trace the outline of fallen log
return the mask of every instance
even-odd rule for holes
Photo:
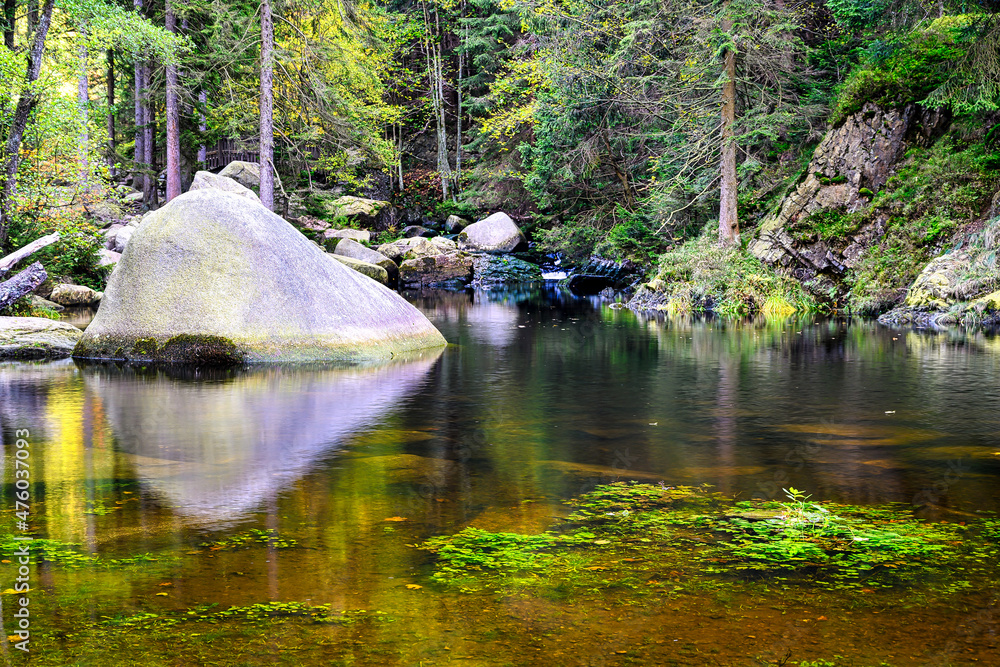
[[[47,273],[40,262],[35,262],[12,278],[0,283],[0,312],[12,303],[23,296],[31,292],[43,283],[47,277]]]
[[[56,241],[60,238],[60,234],[56,232],[38,239],[32,242],[18,250],[0,259],[0,278],[8,272],[21,260]]]

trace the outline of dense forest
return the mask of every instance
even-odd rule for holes
[[[0,193],[0,243],[6,251],[57,230],[62,239],[40,253],[50,273],[101,289],[108,268],[98,266],[103,226],[129,210],[156,208],[185,190],[197,169],[217,169],[216,156],[243,155],[261,165],[261,202],[289,219],[338,217],[331,199],[346,193],[392,202],[374,227],[383,242],[407,224],[505,211],[526,231],[536,255],[558,256],[567,265],[602,257],[637,275],[638,305],[735,313],[845,307],[875,316],[899,305],[927,262],[949,250],[966,248],[949,284],[948,308],[997,290],[993,198],[1000,185],[1000,15],[991,3],[899,0],[638,0],[626,3],[609,0],[271,0],[243,3],[232,0],[3,0],[0,58],[0,128],[3,187]]]

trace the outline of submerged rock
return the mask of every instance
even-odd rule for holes
[[[389,289],[334,261],[288,223],[258,203],[234,194],[210,189],[185,193],[154,213],[137,230],[110,279],[100,309],[73,354],[78,358],[176,362],[233,363],[264,361],[349,360],[384,359],[415,350],[445,345],[445,340],[421,312]]]
[[[70,356],[82,333],[79,329],[65,322],[45,318],[29,317],[0,317],[0,359],[30,359],[61,358]]]
[[[510,217],[506,213],[498,212],[463,229],[458,238],[458,245],[460,249],[487,252],[496,252],[507,253],[512,252],[526,243],[524,235]]]

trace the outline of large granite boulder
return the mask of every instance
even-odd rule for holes
[[[36,359],[69,357],[82,334],[79,329],[65,322],[35,317],[0,317],[0,359]]]
[[[206,171],[198,171],[195,175],[189,190],[216,189],[234,193],[259,202],[259,198],[257,194],[247,186],[235,179],[221,174],[217,175]],[[258,176],[257,183],[259,186],[259,168],[257,172]],[[234,164],[250,164],[248,163],[231,163]]]
[[[325,203],[329,216],[336,218],[347,218],[363,226],[370,226],[375,224],[380,213],[388,206],[390,202],[344,195]]]
[[[445,340],[421,312],[389,289],[336,262],[279,216],[245,197],[208,188],[181,195],[146,219],[134,235],[110,279],[100,309],[73,353],[77,358],[224,364],[265,361],[360,360],[386,359],[412,351],[445,345]]]
[[[453,253],[421,257],[404,261],[400,266],[399,281],[402,286],[412,288],[433,286],[457,282],[465,284],[471,281],[473,274],[473,257],[465,253],[457,252]]]
[[[394,280],[398,274],[398,267],[395,262],[381,254],[351,239],[342,239],[336,247],[334,254],[351,258],[379,266],[385,269],[388,273],[391,280]]]
[[[507,214],[499,212],[464,228],[458,237],[458,245],[460,249],[495,253],[512,252],[520,246],[524,245],[526,241],[522,232]]]

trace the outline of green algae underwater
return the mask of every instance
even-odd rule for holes
[[[11,633],[16,562],[0,563],[0,610],[6,631],[0,649],[10,665],[796,665],[800,667],[1000,664],[997,631],[997,396],[968,390],[1000,375],[1000,344],[987,333],[897,331],[862,323],[824,319],[737,323],[695,319],[644,319],[597,302],[525,291],[483,295],[430,294],[415,300],[453,344],[440,357],[383,368],[136,369],[61,363],[0,365],[5,449],[15,429],[31,430],[31,653],[22,656]],[[14,507],[0,506],[3,561],[13,560]],[[15,469],[5,466],[4,499],[13,498]]]

